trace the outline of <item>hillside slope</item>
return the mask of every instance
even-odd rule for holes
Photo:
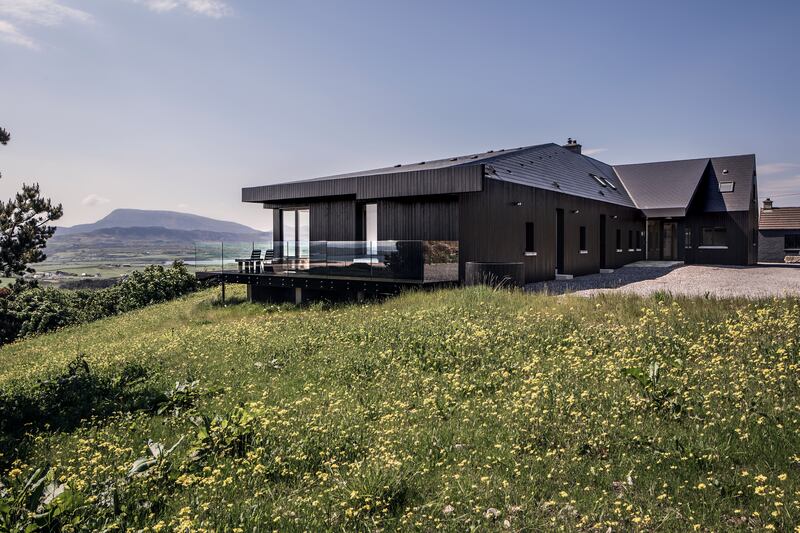
[[[81,353],[92,372],[73,371],[86,386],[107,383],[115,392],[97,401],[94,420],[62,428],[40,426],[37,438],[7,450],[0,477],[15,495],[32,468],[51,463],[54,477],[94,504],[65,512],[85,529],[99,529],[113,523],[121,529],[298,530],[614,530],[716,530],[773,528],[789,532],[800,519],[800,414],[799,365],[800,304],[797,300],[737,301],[548,297],[475,288],[406,295],[378,304],[297,309],[239,303],[243,293],[235,291],[227,307],[215,305],[216,290],[0,348],[0,399],[38,389],[37,380],[61,373]],[[155,462],[138,463],[142,473],[130,474],[136,458],[149,457],[148,439],[176,449]],[[71,395],[58,395],[58,412],[68,412]],[[155,391],[175,391],[151,407]],[[112,415],[108,403],[126,412]],[[196,384],[175,389],[175,382]]]

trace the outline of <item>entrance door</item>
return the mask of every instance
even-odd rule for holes
[[[661,220],[647,220],[647,260],[653,260],[657,261],[662,259],[661,254]]]
[[[607,268],[606,263],[606,247],[607,249],[606,240],[606,215],[600,215],[600,269],[604,269]]]
[[[564,273],[564,213],[563,209],[556,209],[556,223],[557,227],[556,252],[556,273]]]
[[[662,232],[663,239],[662,240],[662,254],[664,260],[677,260],[677,224],[674,222],[664,222]]]

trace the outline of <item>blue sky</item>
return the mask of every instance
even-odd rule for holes
[[[64,225],[94,221],[116,207],[171,209],[240,221],[266,230],[271,225],[266,211],[240,202],[240,187],[317,176],[506,147],[578,139],[595,156],[612,164],[755,152],[758,158],[760,195],[772,194],[777,205],[800,205],[800,182],[800,36],[800,2],[596,2],[346,1],[327,2],[248,0],[0,0],[0,124],[12,132],[12,143],[0,149],[0,196],[9,197],[23,181],[39,181],[46,193],[65,204]]]

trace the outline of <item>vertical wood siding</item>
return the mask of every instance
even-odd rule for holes
[[[556,208],[564,209],[564,273],[578,275],[598,272],[600,267],[600,214],[606,214],[606,264],[608,268],[615,268],[644,258],[644,250],[628,252],[627,243],[628,230],[644,231],[644,216],[636,209],[491,179],[486,179],[483,192],[461,194],[459,205],[460,266],[462,278],[465,261],[512,262],[523,261],[525,268],[526,282],[554,279],[556,264]],[[525,256],[525,222],[533,222],[537,256]],[[587,254],[579,254],[580,226],[586,226]],[[616,252],[615,235],[618,228],[623,232],[624,252]],[[521,207],[515,204],[522,201]]]

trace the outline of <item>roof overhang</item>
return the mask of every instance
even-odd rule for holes
[[[381,198],[423,196],[483,191],[483,181],[484,169],[482,163],[465,166],[340,178],[320,179],[254,187],[242,188],[242,202],[267,203],[339,196],[354,196],[358,200],[367,200]]]
[[[683,207],[669,207],[667,208],[640,208],[647,218],[683,217],[686,215],[687,208]]]

